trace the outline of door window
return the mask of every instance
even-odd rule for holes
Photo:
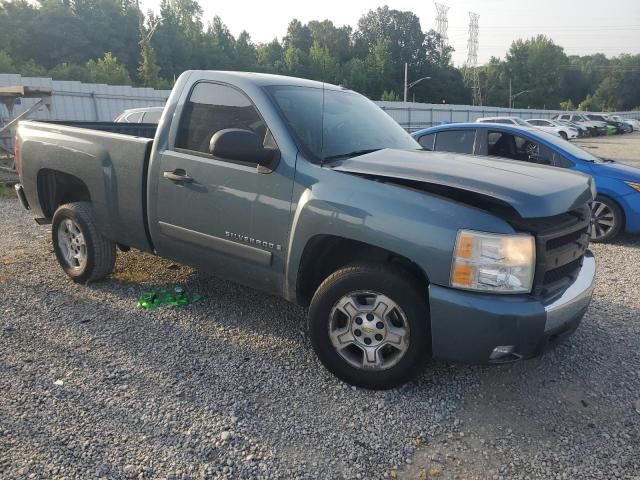
[[[158,124],[162,114],[162,111],[157,111],[153,110],[155,111],[149,111],[144,114],[142,122],[145,123],[151,123]]]
[[[210,150],[210,141],[214,134],[223,129],[235,128],[251,130],[264,140],[267,129],[266,125],[248,97],[234,88],[214,83],[203,82],[197,84],[193,89],[183,112],[179,127],[175,145],[178,148],[200,153],[209,154]]]
[[[139,123],[142,116],[142,112],[135,112],[126,116],[126,123]]]
[[[463,130],[442,131],[437,133],[435,145],[435,150],[448,152],[468,154],[473,154],[475,138],[475,129]]]
[[[427,150],[432,151],[434,150],[434,147],[435,133],[431,133],[420,137],[418,141],[423,148]]]
[[[488,134],[488,156],[497,156],[516,160],[551,165],[552,153],[549,149],[530,139],[522,136],[505,132],[491,131]]]

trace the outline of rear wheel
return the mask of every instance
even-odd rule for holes
[[[112,273],[115,263],[116,254],[115,243],[105,238],[97,229],[94,221],[90,203],[86,202],[76,202],[60,206],[54,214],[52,222],[52,241],[57,259],[65,272],[74,282],[85,283],[103,278]]]
[[[603,243],[611,241],[619,234],[623,226],[623,215],[622,211],[616,202],[609,198],[604,196],[598,195],[591,205],[592,214],[591,223],[591,241],[597,243]]]
[[[426,295],[406,272],[390,265],[357,264],[343,268],[330,275],[320,286],[313,297],[309,313],[309,331],[312,344],[317,355],[326,368],[341,379],[351,384],[365,388],[384,389],[395,387],[408,381],[416,375],[430,357],[430,333]]]

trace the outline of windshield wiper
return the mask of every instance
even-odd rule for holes
[[[323,158],[323,162],[328,161],[336,160],[346,158],[351,158],[362,155],[375,152],[381,150],[381,148],[375,148],[371,149],[367,149],[359,150],[347,153],[340,154],[328,156]]]

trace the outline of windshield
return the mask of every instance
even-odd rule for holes
[[[294,86],[273,86],[267,88],[290,127],[304,147],[319,159],[324,160],[353,155],[386,148],[420,150],[421,146],[388,115],[375,104],[363,96],[352,91]]]
[[[544,131],[536,132],[536,135],[542,137],[549,143],[579,159],[591,162],[601,163],[604,161],[589,152],[578,147],[572,143],[564,140],[560,137],[550,134]]]

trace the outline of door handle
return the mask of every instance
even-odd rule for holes
[[[193,182],[193,177],[187,175],[185,171],[181,169],[177,169],[173,171],[167,171],[163,172],[163,177],[171,181],[176,182],[185,183],[189,183]]]

